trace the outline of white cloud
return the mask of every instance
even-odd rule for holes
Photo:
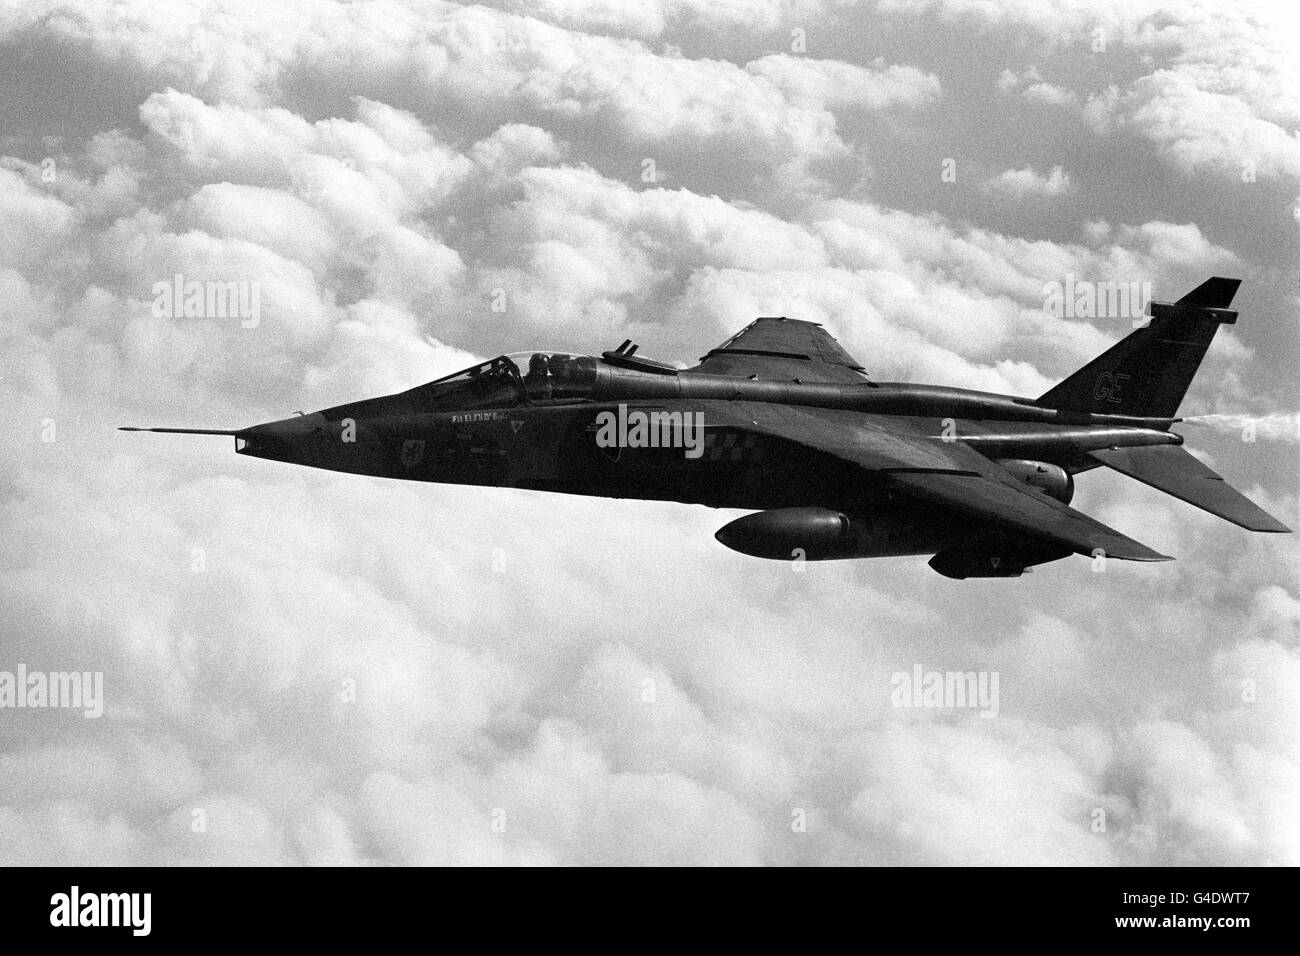
[[[1029,167],[1017,170],[1007,170],[982,184],[982,189],[989,194],[1019,199],[1029,197],[1055,197],[1073,193],[1075,188],[1068,173],[1060,165],[1052,167],[1048,174],[1041,174]]]
[[[895,105],[921,106],[936,99],[941,93],[940,81],[933,75],[909,66],[885,65],[883,60],[874,61],[869,69],[838,61],[815,60],[805,57],[782,54],[765,56],[748,64],[747,70],[772,82],[790,102],[814,107],[853,108],[875,111]]]
[[[1079,108],[1080,104],[1078,95],[1074,92],[1057,85],[1043,81],[1037,69],[1032,66],[1020,74],[1008,69],[1004,70],[997,79],[997,88],[1004,93],[1013,93],[1025,99],[1051,106]]]

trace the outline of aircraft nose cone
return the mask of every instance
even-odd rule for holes
[[[296,416],[250,427],[239,432],[235,437],[244,443],[240,453],[268,459],[293,462],[299,457],[295,452],[295,445],[305,438],[318,432],[325,420],[318,412],[311,415]]]

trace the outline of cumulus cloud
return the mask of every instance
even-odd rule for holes
[[[1029,167],[1017,170],[1008,170],[985,182],[981,188],[986,192],[992,195],[1014,198],[1037,197],[1051,197],[1068,195],[1074,192],[1075,188],[1068,173],[1059,165],[1054,167],[1046,174],[1042,174]]]
[[[1027,100],[1051,106],[1079,108],[1080,104],[1078,95],[1072,91],[1044,81],[1035,67],[1031,67],[1019,74],[1009,69],[1003,71],[999,76],[997,82],[998,89],[1004,93],[1013,93]]]
[[[0,397],[14,424],[0,440],[0,599],[6,636],[0,667],[104,672],[106,714],[0,711],[0,860],[23,863],[1078,863],[1297,863],[1299,553],[1286,536],[1252,536],[1114,475],[1082,475],[1077,506],[1181,558],[1159,568],[1049,564],[1022,581],[954,584],[912,558],[816,565],[799,572],[725,552],[711,537],[728,516],[683,506],[379,481],[232,457],[227,440],[120,435],[115,424],[239,426],[421,383],[496,353],[533,345],[597,352],[631,336],[650,354],[684,365],[761,313],[821,321],[879,380],[925,381],[1036,396],[1130,329],[1045,312],[1043,286],[1067,277],[1148,282],[1171,300],[1212,274],[1244,275],[1241,324],[1219,339],[1188,401],[1224,431],[1183,429],[1225,475],[1295,524],[1294,441],[1284,438],[1296,339],[1273,315],[1291,314],[1294,108],[1266,90],[1293,77],[1257,23],[1226,9],[1135,4],[617,4],[257,3],[229,0],[152,15],[148,4],[28,4],[0,13],[0,83]],[[894,707],[891,678],[916,666],[1000,674],[998,718]],[[153,287],[174,277],[259,284],[261,322],[157,315]],[[1220,181],[1246,154],[1284,197],[1277,220],[1199,201],[1194,188],[1149,196],[1168,171]],[[997,34],[1013,38],[1021,60],[990,51],[978,84],[954,66]],[[1080,71],[1075,58],[1100,25],[1121,55]],[[959,127],[961,178],[942,184],[936,171]],[[1242,414],[1267,423],[1254,444],[1235,435]],[[1116,140],[1133,133],[1153,151],[1116,155]]]
[[[1300,133],[1257,115],[1248,103],[1235,95],[1205,89],[1191,76],[1172,69],[1145,76],[1121,95],[1114,87],[1090,98],[1085,109],[1089,118],[1100,130],[1133,128],[1155,141],[1171,162],[1188,174],[1208,171],[1249,181],[1255,176],[1300,178]]]

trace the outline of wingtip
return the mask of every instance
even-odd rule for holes
[[[1112,559],[1148,563],[1163,562],[1176,560],[1174,557],[1162,554],[1140,542],[1118,534],[1108,539],[1093,539],[1093,556],[1100,554]],[[1111,546],[1107,547],[1108,542]]]
[[[1145,549],[1141,551],[1135,551],[1131,549],[1117,549],[1113,551],[1104,551],[1106,557],[1118,560],[1146,563],[1156,563],[1167,562],[1177,560],[1173,556],[1165,555],[1150,549]]]
[[[1274,525],[1251,528],[1248,530],[1265,533],[1274,533],[1283,534],[1294,533],[1293,529],[1279,521],[1275,521]]]

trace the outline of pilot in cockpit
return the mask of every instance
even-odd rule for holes
[[[528,395],[535,399],[550,399],[552,390],[550,379],[550,363],[546,354],[542,353],[534,353],[530,358],[528,371],[524,378],[524,382]]]
[[[570,356],[557,354],[551,357],[549,369],[551,377],[551,384],[556,397],[562,397],[571,382],[574,370],[573,365],[573,360]]]

